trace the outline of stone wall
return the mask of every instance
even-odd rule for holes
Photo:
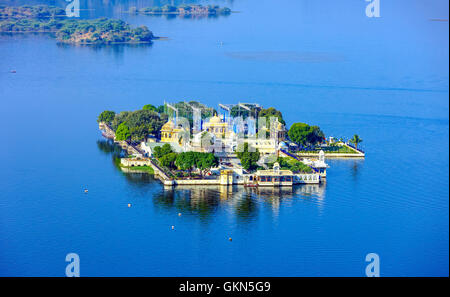
[[[143,166],[152,166],[152,164],[150,160],[146,158],[140,159],[125,158],[121,158],[121,165],[126,167]]]

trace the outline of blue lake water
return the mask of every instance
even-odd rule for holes
[[[60,46],[46,34],[0,35],[0,119],[3,135],[0,153],[0,276],[64,276],[66,253],[75,252],[81,257],[81,276],[365,276],[365,255],[372,252],[380,255],[381,276],[449,276],[449,80],[448,1],[381,1],[381,19],[366,18],[364,1],[235,0],[214,2],[240,12],[226,17],[195,19],[135,16],[124,13],[130,6],[154,6],[165,1],[110,1],[105,4],[82,0],[82,17],[118,17],[136,25],[145,24],[158,36],[168,37],[149,46]],[[255,102],[281,110],[287,123],[302,122],[319,125],[327,135],[350,137],[357,132],[363,139],[363,147],[367,153],[365,160],[327,160],[330,166],[326,184],[281,190],[208,187],[165,189],[159,182],[144,174],[124,174],[115,167],[110,147],[103,141],[96,122],[97,115],[104,110],[136,110],[149,103],[158,105],[165,101],[197,100],[214,107],[219,103]],[[36,1],[0,1],[1,4],[40,3]]]

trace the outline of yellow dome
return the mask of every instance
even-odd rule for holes
[[[170,119],[167,123],[162,126],[161,130],[173,130],[175,125],[174,124]]]
[[[278,125],[277,129],[279,130],[283,130],[283,125],[280,123],[278,123]]]
[[[210,123],[220,123],[222,122],[220,118],[216,115],[215,115],[210,119]]]

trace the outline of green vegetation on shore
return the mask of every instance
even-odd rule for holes
[[[130,170],[141,172],[147,173],[150,174],[154,174],[154,169],[150,166],[135,166],[129,167],[121,166],[122,168],[126,168]]]
[[[129,140],[135,143],[145,140],[148,135],[151,134],[158,135],[162,126],[167,122],[167,115],[163,114],[150,110],[139,110],[135,111],[125,111],[115,114],[114,118],[107,118],[111,121],[106,123],[110,124],[112,129],[116,131],[116,136],[121,138],[117,140]],[[126,133],[127,127],[129,132],[122,135],[121,133],[119,137],[119,130],[120,126]]]
[[[266,127],[270,127],[270,117],[276,117],[281,124],[286,125],[281,112],[276,109],[272,107],[270,107],[266,109],[261,109],[261,110],[258,115],[260,117],[265,117],[267,122],[266,123]]]
[[[196,15],[205,15],[209,16],[228,15],[232,12],[228,7],[220,7],[217,5],[209,5],[205,6],[192,4],[181,4],[183,5],[176,6],[168,5],[151,7],[147,7],[139,9],[135,7],[130,7],[129,12],[134,14],[157,15],[168,14],[189,15],[187,16]]]
[[[317,126],[310,126],[304,123],[294,123],[290,128],[288,132],[289,139],[299,145],[304,146],[311,145],[315,145],[324,141],[324,134],[321,129]]]
[[[364,141],[360,138],[360,136],[356,134],[351,138],[353,139],[350,139],[350,143],[354,144],[355,148],[358,149],[358,144]]]
[[[183,172],[177,172],[178,177],[187,176],[191,176],[193,170],[200,170],[201,176],[203,176],[209,169],[218,165],[218,160],[216,156],[212,153],[196,152],[185,152],[177,153],[173,152],[170,144],[165,144],[160,147],[155,147],[154,152],[154,157],[158,160],[160,165],[170,170],[180,170]]]
[[[124,111],[117,114],[113,111],[106,110],[99,114],[97,121],[107,123],[116,133],[117,140],[129,140],[135,143],[142,141],[150,134],[158,137],[162,126],[168,121],[169,115],[172,115],[172,111],[165,105],[155,106],[151,104],[147,104],[143,106],[142,110],[130,111]],[[178,109],[178,116],[183,117],[188,119],[191,126],[193,126],[193,107],[201,109],[201,117],[204,119],[213,116],[216,110],[195,101],[190,101],[188,102],[179,102],[174,104],[174,107]],[[115,131],[123,124],[121,130],[126,131],[127,126],[129,133],[117,135],[119,131]]]
[[[120,141],[124,141],[129,140],[129,139],[131,136],[130,130],[126,122],[122,122],[118,127],[115,134],[117,140]]]
[[[260,157],[260,154],[257,148],[252,150],[249,146],[248,142],[246,142],[244,143],[242,148],[240,144],[238,148],[237,149],[237,156],[240,160],[242,167],[247,170],[254,170],[258,168],[258,167],[257,163]]]
[[[317,154],[322,150],[324,151],[325,155],[330,154],[357,154],[357,151],[345,145],[341,145],[334,144],[324,147],[316,147],[313,149],[305,150],[301,150],[296,153],[301,154]]]
[[[115,115],[115,112],[113,111],[104,110],[98,117],[97,120],[98,123],[103,122],[104,122],[110,125],[114,119]]]
[[[100,44],[123,43],[150,43],[154,37],[152,32],[145,26],[133,28],[127,23],[121,20],[102,18],[92,20],[70,19],[66,17],[65,11],[61,8],[51,6],[40,5],[36,6],[26,6],[14,7],[0,6],[0,32],[10,32],[14,33],[23,32],[45,32],[54,33],[59,42],[78,44]]]
[[[296,173],[311,173],[312,169],[307,165],[299,161],[292,158],[284,157],[278,157],[276,162],[278,162],[280,166],[281,169],[286,170],[290,170]],[[274,163],[270,163],[268,167],[273,168]]]

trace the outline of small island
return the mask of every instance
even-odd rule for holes
[[[166,5],[162,6],[148,7],[138,9],[135,7],[131,7],[128,12],[132,14],[155,15],[179,15],[185,17],[195,17],[228,15],[232,12],[230,8],[226,7],[221,7],[217,5],[209,5],[205,6],[193,4],[183,4],[178,6]]]
[[[155,38],[152,32],[145,26],[133,28],[127,23],[121,20],[102,18],[91,20],[74,19],[66,17],[65,10],[58,7],[42,5],[35,6],[26,6],[14,7],[0,6],[0,32],[15,33],[26,33],[31,32],[52,33],[60,43],[77,44],[107,44],[130,43],[151,43]]]
[[[103,136],[121,147],[125,153],[116,163],[124,172],[139,172],[155,174],[165,186],[184,185],[243,185],[248,187],[271,186],[291,186],[297,184],[317,184],[325,181],[328,166],[325,162],[325,157],[364,157],[363,152],[356,147],[362,140],[356,134],[348,143],[331,137],[327,140],[319,127],[301,123],[294,123],[288,130],[281,112],[272,107],[264,108],[256,103],[219,104],[217,110],[195,101],[190,102],[166,103],[157,107],[151,104],[145,105],[141,110],[121,112],[117,114],[113,111],[103,111],[98,117],[97,121]]]

